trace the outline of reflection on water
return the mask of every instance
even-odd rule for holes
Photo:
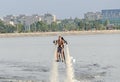
[[[52,37],[33,37],[13,38],[1,38],[0,41],[0,82],[49,82],[50,74],[54,53],[54,46],[51,42],[58,37],[54,36],[50,36]],[[118,76],[120,73],[119,68],[120,70],[120,59],[119,61],[120,55],[119,56],[120,52],[119,53],[120,45],[120,41],[119,34],[115,34],[117,35],[91,35],[71,36],[64,36],[67,41],[68,39],[68,43],[70,51],[70,55],[71,55],[76,59],[76,63],[73,63],[76,82],[120,82],[120,76]],[[65,72],[65,65],[61,63],[59,63],[59,69],[58,67],[60,74],[59,79],[64,79],[60,82],[65,82],[63,81],[66,77]]]

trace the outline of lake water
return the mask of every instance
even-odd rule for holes
[[[48,37],[28,37],[0,38],[0,82],[16,82],[29,81],[29,80],[37,82],[49,82],[49,79],[51,75],[51,71],[53,59],[54,55],[55,45],[52,44],[53,40],[57,39],[57,36],[50,36]],[[70,49],[70,54],[76,61],[77,62],[73,63],[74,69],[75,79],[79,81],[88,82],[120,82],[120,34],[100,34],[96,35],[80,35],[68,36],[64,36],[64,38],[68,41],[69,51]],[[65,64],[59,63],[59,67],[60,77],[59,79],[65,79]]]

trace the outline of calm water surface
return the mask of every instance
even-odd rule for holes
[[[3,81],[7,82],[17,80],[27,80],[48,82],[51,74],[52,63],[54,55],[55,45],[52,44],[53,40],[57,39],[57,36],[51,36],[49,37],[29,37],[9,38],[0,38],[0,82],[4,82]],[[90,82],[120,82],[120,34],[102,34],[98,35],[84,35],[68,36],[64,36],[64,37],[68,42],[69,47],[70,51],[70,55],[77,61],[73,64],[74,67],[75,79],[79,81],[82,80]],[[65,68],[64,64],[59,63],[59,70],[61,77],[58,79],[65,79]]]

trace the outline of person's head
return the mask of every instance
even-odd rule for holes
[[[60,36],[57,38],[60,40],[62,40],[62,37]]]

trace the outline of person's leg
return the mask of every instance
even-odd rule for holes
[[[63,54],[64,60],[65,62],[65,54],[63,49]]]
[[[64,50],[64,49],[63,47],[61,51],[63,52],[61,52],[62,58],[62,62],[65,61]]]
[[[56,58],[57,63],[59,60],[59,53],[58,55],[59,51],[59,47],[58,49],[57,47]]]

